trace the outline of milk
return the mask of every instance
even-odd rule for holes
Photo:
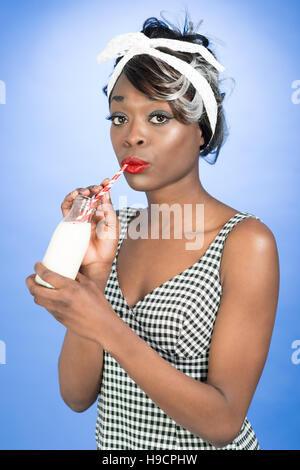
[[[74,280],[76,277],[89,244],[91,232],[91,223],[70,222],[62,220],[56,228],[53,234],[42,262],[47,268],[63,276],[65,276]],[[42,280],[37,274],[34,280],[39,284],[49,288],[56,288]]]

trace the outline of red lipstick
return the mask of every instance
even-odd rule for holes
[[[123,159],[121,163],[122,167],[125,163],[128,164],[127,168],[124,170],[126,171],[133,174],[139,173],[143,171],[151,165],[147,162],[143,160],[139,159],[135,157],[128,157],[124,159]]]

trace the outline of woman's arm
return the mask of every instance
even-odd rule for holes
[[[195,380],[175,368],[162,358],[119,317],[115,317],[111,323],[110,334],[106,335],[104,347],[147,395],[169,416],[180,425],[217,447],[224,447],[235,438],[242,425],[265,363],[270,344],[277,306],[279,287],[279,263],[276,242],[272,233],[263,223],[255,219],[245,219],[233,229],[228,237],[223,252],[225,273],[222,296],[215,324],[210,347],[209,370],[206,383]]]
[[[82,412],[89,408],[93,404],[97,398],[101,384],[103,363],[103,349],[100,344],[78,335],[67,329],[58,364],[60,392],[64,401],[73,411]]]
[[[87,338],[82,337],[68,329],[67,329],[58,364],[60,392],[62,397],[65,402],[73,411],[80,412],[85,411],[94,403],[98,396],[102,378],[103,360],[103,347],[98,343]],[[89,267],[81,267],[80,272],[90,279],[94,280],[103,293],[111,270],[111,266],[105,267],[95,263]]]

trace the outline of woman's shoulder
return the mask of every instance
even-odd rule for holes
[[[260,217],[255,214],[251,211],[251,212],[243,210],[237,210],[229,206],[224,205],[224,213],[228,215],[224,216],[228,218],[236,216],[242,216],[238,222],[231,231],[227,241],[227,245],[239,243],[243,245],[247,245],[251,240],[255,240],[260,244],[263,240],[268,241],[275,240],[274,235],[269,227],[262,221]],[[231,240],[231,243],[228,241]]]
[[[221,264],[222,279],[225,272],[233,266],[235,259],[249,258],[259,255],[262,260],[264,256],[277,256],[277,247],[275,238],[271,229],[255,214],[251,211],[239,210],[233,208],[222,203],[215,205],[219,212],[220,220],[222,226],[223,222],[236,219],[236,223],[231,226],[223,249]]]
[[[240,219],[230,232],[224,247],[222,259],[222,269],[224,272],[232,266],[235,262],[235,260],[244,260],[245,264],[252,259],[256,258],[260,260],[261,263],[270,259],[278,257],[278,251],[275,237],[271,229],[257,216],[247,211],[237,211],[237,214],[245,215],[245,217]]]
[[[248,212],[241,212],[239,213],[245,216],[234,228],[231,232],[229,239],[231,240],[231,243],[239,243],[244,246],[248,246],[250,242],[255,242],[260,245],[263,242],[267,242],[276,241],[273,233],[271,230],[260,218],[253,214]]]
[[[261,218],[252,212],[230,208],[231,217],[235,216],[241,216],[241,220],[235,225],[234,230],[231,231],[231,239],[239,240],[245,242],[247,238],[275,238],[271,230],[261,219]]]
[[[251,212],[243,210],[239,210],[234,208],[219,201],[215,200],[215,204],[213,205],[211,210],[215,211],[220,226],[222,226],[228,221],[235,217],[238,219],[236,224],[230,233],[230,238],[244,238],[244,233],[255,235],[272,234],[271,230],[262,221],[258,216]]]

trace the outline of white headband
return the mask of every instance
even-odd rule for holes
[[[212,135],[211,140],[214,134],[217,120],[217,103],[212,90],[206,79],[188,63],[178,58],[166,53],[156,50],[155,47],[165,47],[174,50],[192,53],[199,53],[208,62],[221,72],[225,70],[223,66],[217,62],[213,55],[204,46],[184,41],[164,38],[149,38],[141,32],[129,33],[115,36],[107,45],[97,58],[98,63],[117,57],[124,56],[116,66],[109,80],[107,88],[108,98],[112,90],[126,63],[135,55],[146,54],[156,57],[167,63],[187,77],[195,88],[199,93],[203,101],[212,131]]]

